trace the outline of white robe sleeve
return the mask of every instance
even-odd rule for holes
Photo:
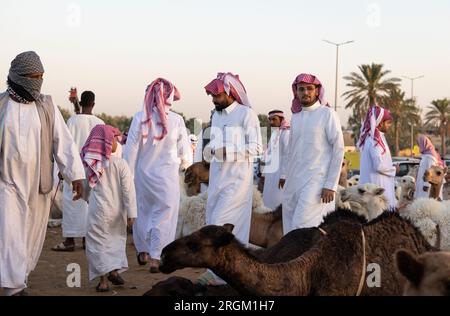
[[[336,193],[340,174],[341,171],[345,148],[344,147],[344,142],[342,130],[340,122],[338,116],[336,112],[332,111],[327,124],[326,128],[326,134],[328,142],[332,148],[332,150],[330,154],[332,158],[330,161],[325,184],[324,183],[324,188],[335,191]]]
[[[128,164],[130,168],[132,175],[134,175],[135,167],[136,165],[139,148],[142,138],[140,127],[141,116],[141,112],[138,112],[133,118],[131,125],[129,129],[125,149],[123,153],[123,158]]]
[[[280,179],[286,179],[286,175],[287,171],[286,170],[289,157],[289,146],[291,137],[291,133],[292,134],[290,130],[285,130],[281,132],[280,141],[280,155],[281,159],[280,160]]]
[[[192,164],[193,158],[193,153],[191,147],[190,142],[188,139],[187,129],[184,122],[182,118],[180,116],[179,125],[179,132],[180,130],[177,140],[177,147],[178,157],[181,161],[181,169],[186,169]]]
[[[372,159],[373,165],[375,170],[379,173],[389,177],[395,177],[396,172],[396,168],[392,165],[392,161],[386,161],[383,156],[382,152],[382,148],[379,146],[370,146],[369,149],[370,158]]]
[[[121,166],[120,171],[120,185],[124,209],[126,209],[128,214],[127,217],[130,218],[137,218],[137,211],[136,196],[134,183],[132,173],[128,165],[124,162]]]
[[[66,124],[58,108],[54,104],[55,116],[53,139],[53,154],[59,170],[67,181],[70,182],[77,180],[85,179],[85,173],[80,154],[71,134],[68,129]]]
[[[257,156],[261,155],[263,151],[262,148],[262,139],[260,127],[260,123],[258,117],[254,111],[250,110],[244,119],[243,126],[244,140],[243,144],[239,143],[237,147],[230,146],[226,148],[226,160],[234,160],[235,158],[239,161],[252,161]]]

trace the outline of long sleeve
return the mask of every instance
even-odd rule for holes
[[[136,196],[134,183],[132,173],[128,165],[123,161],[123,164],[121,164],[120,173],[120,189],[122,196],[123,206],[126,211],[127,209],[127,218],[137,218],[137,211]]]
[[[184,121],[180,117],[179,124],[179,130],[180,132],[177,139],[177,148],[178,156],[181,161],[181,165],[182,169],[186,169],[188,166],[192,164],[193,158],[193,154],[190,143],[188,139],[188,136],[186,127]]]
[[[130,168],[132,174],[134,175],[135,168],[137,160],[137,157],[142,136],[140,130],[141,112],[138,112],[133,118],[128,134],[127,140],[124,152],[123,157],[128,164]]]
[[[340,122],[336,112],[332,111],[330,116],[326,128],[326,134],[328,142],[332,149],[330,153],[332,158],[329,166],[325,184],[324,188],[335,191],[337,190],[338,183],[343,161],[344,153],[344,142],[343,135]]]
[[[291,137],[292,134],[290,130],[285,130],[281,132],[280,141],[280,179],[286,179],[287,167],[288,162],[289,158],[290,143]]]
[[[77,180],[85,179],[85,173],[80,154],[71,134],[68,129],[60,112],[55,105],[54,107],[55,113],[55,117],[53,137],[53,155],[60,171],[68,182],[71,182]]]
[[[382,152],[382,148],[380,146],[376,146],[370,145],[369,150],[370,157],[373,163],[375,170],[379,173],[389,177],[395,177],[396,172],[396,168],[392,165],[392,161],[386,161],[383,156]]]
[[[253,161],[254,158],[262,154],[262,139],[259,119],[254,111],[248,111],[243,123],[243,130],[238,130],[233,127],[231,131],[227,129],[225,132],[225,138],[229,138],[230,136],[237,141],[230,142],[227,143],[226,154],[226,160],[235,160],[235,158],[239,161]],[[243,131],[243,135],[239,132]]]

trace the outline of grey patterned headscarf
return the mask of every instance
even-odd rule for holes
[[[41,89],[43,83],[43,79],[30,78],[23,76],[25,75],[37,73],[44,73],[44,68],[41,62],[40,58],[36,53],[32,51],[27,51],[29,52],[24,52],[16,56],[14,60],[12,61],[8,76],[11,81],[16,84],[20,86],[27,92],[36,100],[39,98]]]

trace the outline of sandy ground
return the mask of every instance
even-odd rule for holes
[[[29,287],[27,290],[30,296],[50,296],[48,295],[63,296],[140,296],[150,289],[152,285],[171,276],[182,276],[194,280],[206,270],[202,269],[186,269],[177,271],[170,275],[166,275],[161,273],[155,274],[150,274],[148,270],[148,266],[139,266],[136,259],[134,247],[130,235],[127,244],[127,251],[129,270],[120,275],[126,280],[125,286],[114,286],[110,285],[111,291],[104,293],[98,293],[94,290],[98,282],[97,279],[89,283],[87,260],[84,251],[81,247],[81,239],[76,239],[77,247],[74,252],[56,252],[51,250],[51,247],[62,241],[61,228],[48,228],[44,247],[38,264],[34,272],[32,272],[29,278]],[[67,266],[72,263],[76,263],[80,265],[81,271],[81,288],[69,288],[66,281],[71,272],[66,272]]]

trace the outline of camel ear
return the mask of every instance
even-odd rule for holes
[[[229,223],[225,224],[223,226],[229,233],[233,233],[232,232],[234,228],[234,225]]]
[[[374,193],[376,194],[374,195],[380,195],[384,194],[385,190],[384,188],[377,188]]]
[[[405,250],[399,250],[396,254],[396,261],[397,267],[400,273],[410,281],[414,286],[418,287],[423,277],[424,272],[424,268],[423,264],[416,259],[413,254]]]
[[[233,234],[229,232],[224,232],[219,236],[214,239],[213,244],[215,248],[219,248],[227,245],[231,243],[231,241],[235,238]]]

